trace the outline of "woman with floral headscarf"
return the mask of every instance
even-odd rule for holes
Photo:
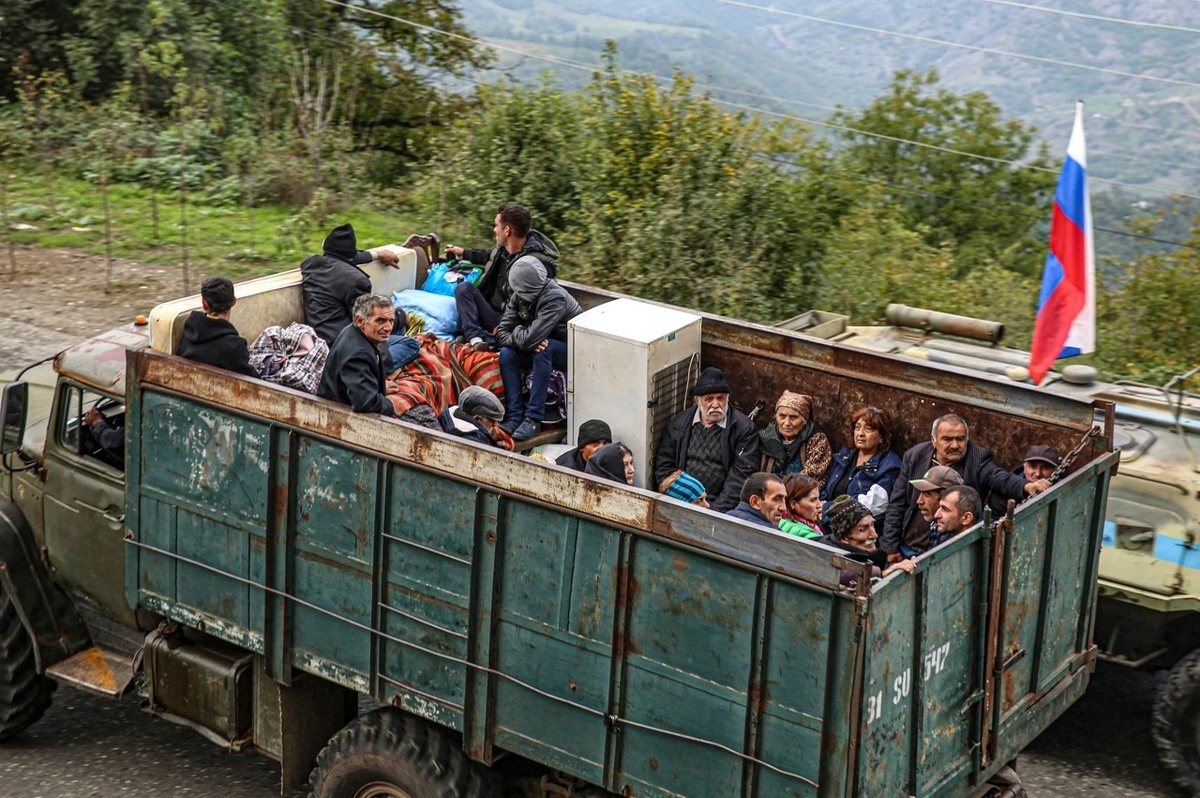
[[[832,456],[831,447],[825,434],[817,431],[813,419],[813,398],[809,396],[785,390],[776,403],[774,420],[760,432],[761,469],[781,477],[796,473],[804,473],[824,485]]]

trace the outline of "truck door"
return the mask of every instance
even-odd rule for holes
[[[122,397],[107,395],[65,379],[60,382],[46,447],[47,474],[44,498],[45,538],[49,561],[62,584],[87,597],[108,617],[131,624],[134,616],[125,599],[123,438],[125,409]],[[98,436],[84,420],[87,412],[94,409],[105,417],[108,427],[119,434]]]

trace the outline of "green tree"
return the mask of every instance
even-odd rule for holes
[[[927,244],[953,243],[956,253],[956,271],[962,275],[989,259],[1023,274],[1037,274],[1045,248],[1045,227],[1056,174],[1018,165],[1051,168],[1044,144],[1034,153],[1035,129],[1015,119],[1004,119],[1000,108],[981,91],[959,95],[939,87],[937,71],[922,72],[898,71],[888,91],[861,111],[839,110],[831,120],[849,129],[842,132],[844,163],[884,188],[907,228],[923,227]]]
[[[1191,233],[1174,252],[1149,251],[1115,267],[1113,277],[1097,287],[1097,351],[1091,359],[1110,376],[1119,376],[1161,383],[1200,364],[1195,343],[1200,339],[1200,296],[1194,288],[1200,284],[1200,217],[1193,217]],[[1152,233],[1154,226],[1147,225],[1139,229]]]
[[[807,190],[806,176],[819,175],[828,162],[801,129],[726,112],[707,96],[694,91],[691,79],[677,72],[669,86],[661,87],[651,75],[633,75],[620,71],[612,48],[606,54],[606,68],[585,90],[584,132],[575,175],[579,201],[568,238],[572,277],[646,297],[760,321],[779,320],[804,303],[822,224],[807,225],[807,216],[821,216],[820,201]]]

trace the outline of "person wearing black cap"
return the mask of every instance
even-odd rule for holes
[[[591,419],[581,424],[578,431],[576,447],[569,450],[558,456],[555,461],[556,464],[578,471],[583,472],[590,457],[600,448],[612,442],[612,434],[609,425],[601,419]]]
[[[1056,448],[1046,445],[1033,445],[1027,450],[1022,466],[1013,472],[1023,474],[1026,480],[1033,482],[1040,480],[1048,480],[1059,465],[1060,461]]]
[[[439,423],[444,432],[483,444],[512,450],[512,441],[497,423],[504,417],[504,405],[497,397],[485,388],[472,385],[463,390],[459,396],[459,404],[446,408],[439,417]]]
[[[730,389],[721,371],[711,367],[704,369],[692,390],[695,406],[680,412],[669,423],[657,450],[654,466],[654,484],[659,484],[677,469],[683,469],[704,484],[712,510],[724,513],[738,505],[743,484],[749,476],[759,470],[760,456],[758,432],[754,424],[744,413],[730,406],[729,397]]]
[[[323,254],[309,256],[301,264],[302,285],[305,320],[326,343],[331,344],[346,325],[351,323],[353,306],[358,297],[372,293],[371,279],[357,266],[377,260],[397,268],[399,261],[398,254],[387,249],[358,250],[355,233],[351,224],[347,223],[334,228],[323,241]]]

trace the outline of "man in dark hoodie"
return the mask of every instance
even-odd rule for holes
[[[497,328],[496,341],[501,348],[499,361],[505,392],[506,416],[501,425],[517,441],[527,440],[540,432],[545,413],[545,405],[552,369],[566,370],[567,364],[567,322],[582,312],[581,306],[568,292],[547,276],[547,271],[539,259],[526,254],[511,265],[508,276],[512,294]],[[522,394],[524,385],[523,372],[527,369],[533,371],[527,406]]]
[[[347,223],[334,228],[323,242],[323,254],[308,257],[301,264],[303,298],[306,323],[313,327],[318,336],[331,345],[343,328],[351,323],[353,306],[358,297],[372,293],[371,279],[357,266],[378,260],[396,268],[400,258],[388,249],[358,250],[355,233],[351,224]]]
[[[193,311],[186,320],[178,350],[179,356],[248,376],[259,377],[257,371],[250,365],[247,344],[229,319],[232,308],[237,303],[233,283],[226,277],[211,277],[204,281],[201,288],[202,311]]]
[[[454,291],[462,336],[478,350],[490,349],[495,343],[495,332],[511,295],[508,277],[510,268],[519,258],[529,255],[539,260],[545,268],[549,279],[555,279],[559,252],[553,241],[532,227],[532,218],[528,209],[520,205],[502,205],[494,221],[496,248],[490,251],[452,246],[445,247],[445,254],[486,267],[478,286],[461,280]]]

